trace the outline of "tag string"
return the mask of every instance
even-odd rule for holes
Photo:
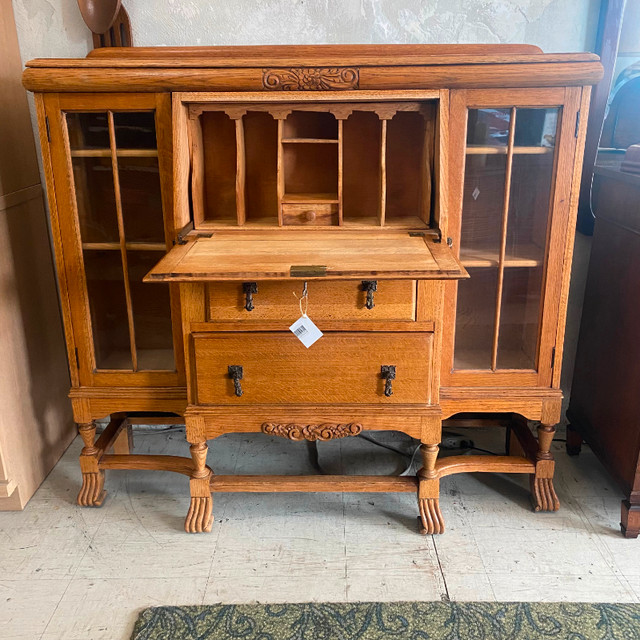
[[[298,298],[299,304],[301,314],[303,317],[307,317],[308,305],[308,290],[307,281],[305,281],[303,287],[302,295],[299,298],[294,291],[293,295],[297,298]]]

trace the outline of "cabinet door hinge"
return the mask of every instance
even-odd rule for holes
[[[554,369],[555,363],[556,351],[556,347],[554,347],[552,348],[551,359],[551,369]]]
[[[45,121],[47,140],[49,142],[51,142],[50,131],[50,125],[48,116],[45,116]]]
[[[579,134],[580,123],[581,119],[581,110],[578,110],[576,120],[575,133],[575,137],[577,138]]]

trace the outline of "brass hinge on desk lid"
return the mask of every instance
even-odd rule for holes
[[[187,224],[182,227],[178,232],[176,242],[180,245],[186,244],[186,237],[194,228],[194,224],[192,219]]]
[[[327,275],[326,272],[327,267],[324,265],[292,265],[290,268],[290,277],[304,277],[308,278],[315,277],[322,277]]]

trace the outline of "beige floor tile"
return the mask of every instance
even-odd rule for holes
[[[636,602],[637,598],[632,589],[619,580],[617,576],[612,575],[608,576],[594,575],[587,573],[583,575],[533,575],[493,574],[488,576],[497,601],[530,601],[553,602]]]
[[[444,579],[448,595],[451,601],[495,601],[495,597],[491,583],[486,573],[467,573],[448,570],[444,569]]]
[[[521,530],[516,533],[508,529],[502,530],[491,527],[477,527],[473,532],[488,574],[511,574],[523,576],[537,575],[594,576],[613,576],[612,566],[606,561],[592,535],[586,532],[560,531]]]
[[[0,636],[4,640],[33,640],[41,636],[71,581],[70,579],[52,580],[29,580],[25,579],[0,581]]]
[[[75,576],[79,578],[96,579],[107,579],[126,578],[130,579],[153,578],[207,578],[211,563],[212,539],[205,536],[190,536],[187,541],[178,541],[152,544],[148,543],[120,543],[116,540],[97,544],[92,544],[79,564]]]
[[[346,596],[348,602],[375,601],[438,601],[446,597],[446,590],[441,573],[435,569],[425,569],[416,567],[414,571],[383,571],[371,570],[347,569],[347,589]]]
[[[249,575],[245,572],[242,579],[238,579],[238,575],[212,575],[208,583],[203,604],[224,603],[230,604],[243,603],[285,603],[308,602],[344,602],[347,583],[344,572],[336,571],[331,573],[310,573],[303,575],[275,575],[261,576]]]
[[[165,578],[143,579],[74,579],[61,600],[42,637],[43,640],[123,640],[129,637],[138,614],[141,609],[152,606],[173,605],[192,605],[202,603],[206,585],[206,578],[192,578],[185,576],[172,579]]]
[[[597,534],[597,540],[602,546],[604,555],[611,560],[617,571],[627,576],[640,576],[640,539],[628,539],[623,536],[620,530],[620,495],[616,496],[596,497],[584,497],[578,502],[586,518]]]

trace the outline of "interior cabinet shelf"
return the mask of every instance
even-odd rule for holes
[[[165,243],[147,242],[128,242],[124,244],[127,251],[154,251],[165,252],[167,248]],[[121,247],[119,242],[83,242],[82,245],[83,250],[94,250],[98,251],[109,250],[120,250]]]
[[[116,149],[116,157],[130,157],[139,158],[158,157],[158,153],[157,149]],[[98,158],[107,157],[111,157],[111,151],[109,147],[104,149],[71,149],[71,157],[94,157]]]
[[[283,195],[282,200],[283,203],[339,203],[338,193],[289,193]]]
[[[541,249],[535,245],[519,245],[517,248],[517,255],[508,251],[505,255],[504,267],[536,267],[541,265],[543,261],[541,257]],[[460,254],[460,259],[465,268],[474,267],[482,268],[485,267],[497,267],[499,264],[499,256],[496,251],[487,249],[474,249],[468,246],[461,249]]]
[[[487,146],[483,145],[468,145],[466,148],[466,155],[507,155],[509,147],[501,145],[491,145]],[[513,155],[538,155],[553,154],[555,147],[531,146],[513,146]]]
[[[283,138],[281,143],[296,144],[305,144],[309,143],[314,144],[338,144],[340,140],[336,139],[312,138]]]

